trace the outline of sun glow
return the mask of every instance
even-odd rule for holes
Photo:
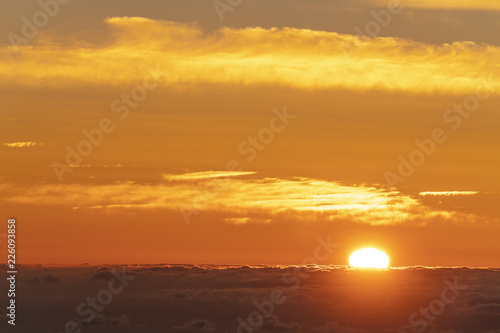
[[[387,268],[389,265],[389,258],[384,252],[374,248],[364,248],[353,253],[350,257],[349,262],[350,266],[354,267],[365,268]]]

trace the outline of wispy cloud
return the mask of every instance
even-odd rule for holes
[[[76,164],[66,165],[72,168],[123,168],[124,166],[120,163],[116,164],[84,164],[74,165]]]
[[[422,196],[467,196],[474,195],[480,193],[477,191],[436,191],[432,192],[420,192],[419,195]]]
[[[4,143],[3,145],[8,147],[15,148],[25,148],[44,145],[44,143],[30,142],[15,142],[13,143]]]
[[[77,40],[74,45],[57,45],[57,36],[51,36],[50,43],[39,40],[37,45],[19,47],[19,54],[15,56],[9,47],[0,49],[0,74],[10,86],[50,86],[60,88],[83,84],[129,85],[143,79],[145,70],[135,65],[139,57],[144,64],[156,64],[166,75],[162,85],[180,89],[192,87],[197,84],[283,85],[306,90],[339,88],[365,91],[369,89],[423,93],[472,93],[488,76],[500,77],[498,62],[500,51],[498,47],[468,42],[458,42],[438,46],[395,38],[367,38],[330,32],[291,28],[276,29],[248,28],[241,29],[223,28],[212,34],[204,33],[198,26],[131,17],[116,17],[105,20],[112,34],[103,34],[106,43],[84,47],[89,42]],[[492,88],[499,87],[499,82],[491,82]]]
[[[241,225],[249,223],[262,223],[266,224],[271,222],[273,220],[269,219],[258,219],[247,217],[238,217],[234,218],[228,218],[224,219],[224,221],[230,224]]]
[[[159,211],[163,209],[177,211],[180,206],[199,211],[221,214],[224,222],[239,225],[249,223],[269,223],[274,217],[283,216],[309,221],[322,220],[340,221],[344,220],[377,225],[388,225],[406,223],[422,223],[436,218],[454,219],[453,213],[426,206],[416,199],[393,190],[363,185],[343,185],[337,182],[308,178],[259,178],[255,177],[223,179],[210,177],[192,177],[192,172],[183,177],[177,177],[175,182],[168,181],[154,184],[139,184],[132,182],[115,183],[106,185],[76,184],[39,185],[27,188],[6,184],[0,185],[0,190],[8,192],[5,200],[9,202],[36,205],[73,207],[73,209],[96,210],[108,213],[130,210],[142,210]],[[226,172],[211,171],[205,175],[222,175]]]
[[[171,181],[176,181],[195,180],[217,178],[221,178],[243,176],[248,175],[255,174],[255,172],[233,171],[232,172],[228,171],[205,171],[201,172],[195,172],[179,174],[162,174],[163,179]]]

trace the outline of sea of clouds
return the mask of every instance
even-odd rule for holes
[[[500,269],[484,268],[450,268],[408,267],[383,270],[358,270],[343,266],[266,266],[162,265],[97,266],[24,266],[19,269],[16,300],[17,304],[16,327],[9,327],[18,332],[191,332],[269,332],[352,333],[379,332],[389,333],[420,332],[449,333],[464,332],[500,333]],[[2,310],[3,323],[8,320]]]

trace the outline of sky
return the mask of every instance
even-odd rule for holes
[[[500,266],[498,235],[500,231],[499,123],[500,89],[500,3],[496,1],[357,0],[323,1],[274,0],[216,1],[44,1],[0,1],[0,155],[0,209],[5,220],[14,216],[18,224],[19,261],[28,264],[134,263],[229,264],[299,264],[311,254],[319,238],[329,234],[339,248],[326,264],[347,264],[350,253],[362,247],[376,247],[387,253],[393,266]]]

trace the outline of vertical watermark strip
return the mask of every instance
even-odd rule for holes
[[[16,282],[17,278],[16,261],[16,220],[12,218],[8,219],[7,228],[8,233],[7,260],[7,272],[8,290],[7,294],[8,298],[8,302],[7,313],[8,323],[15,326],[16,318]]]

